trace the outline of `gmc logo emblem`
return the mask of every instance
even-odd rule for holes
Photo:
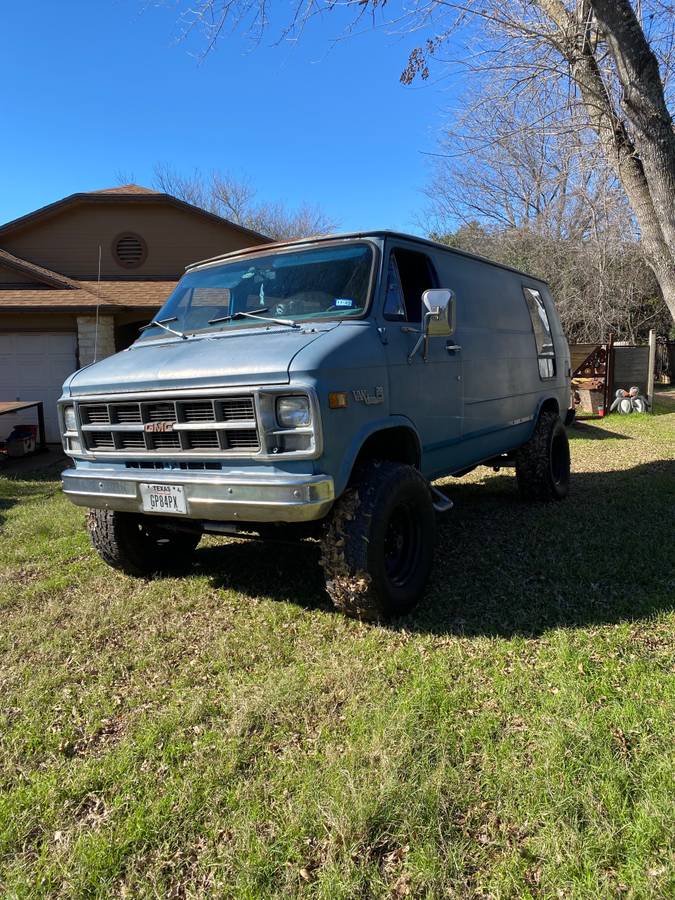
[[[144,431],[152,433],[161,433],[173,431],[175,422],[169,421],[159,421],[157,422],[149,422],[144,425]]]

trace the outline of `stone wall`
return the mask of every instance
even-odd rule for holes
[[[96,339],[96,316],[77,316],[79,360],[80,367],[93,363],[96,353],[96,359],[100,360],[115,353],[114,318],[108,315],[100,315],[98,323],[98,335]]]

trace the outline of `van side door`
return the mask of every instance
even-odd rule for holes
[[[422,251],[419,245],[391,242],[386,249],[378,319],[384,338],[388,366],[390,413],[405,416],[416,425],[422,444],[422,471],[429,478],[452,469],[453,449],[461,439],[463,394],[461,350],[457,334],[450,336],[433,336],[429,337],[426,361],[422,347],[414,356],[410,355],[419,337],[424,313],[422,295],[427,289],[451,287],[440,283],[431,255]]]

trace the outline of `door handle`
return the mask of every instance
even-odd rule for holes
[[[448,343],[447,342],[445,350],[449,352],[454,352],[459,351],[463,348],[460,345]]]

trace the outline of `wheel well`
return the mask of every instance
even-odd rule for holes
[[[365,463],[377,459],[403,463],[419,468],[421,459],[421,454],[418,440],[414,432],[409,428],[398,426],[376,432],[368,437],[362,446],[354,463],[353,470]]]
[[[558,401],[554,398],[547,398],[542,404],[539,410],[539,415],[545,412],[552,412],[558,415],[560,411]]]

